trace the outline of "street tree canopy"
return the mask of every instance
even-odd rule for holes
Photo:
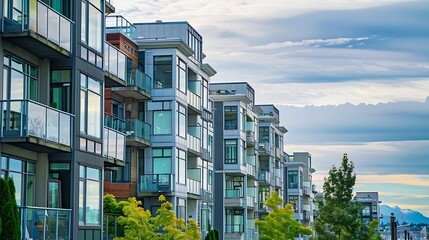
[[[272,209],[272,210],[265,219],[255,221],[258,228],[261,240],[274,240],[278,239],[287,240],[294,240],[297,234],[307,235],[308,236],[312,234],[310,228],[302,226],[302,224],[293,218],[294,212],[291,205],[289,204],[284,207],[278,207],[283,203],[282,198],[278,196],[277,192],[272,192],[271,196],[266,200],[265,205]]]

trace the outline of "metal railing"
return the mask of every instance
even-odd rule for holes
[[[127,60],[126,62],[127,57],[124,53],[117,48],[111,44],[107,42],[105,42],[104,63],[104,70],[108,72],[122,80],[126,81],[127,67]]]
[[[38,207],[23,206],[19,208],[21,223],[21,239],[70,239],[71,225],[71,210],[69,209],[46,208]]]
[[[72,26],[74,23],[69,19],[58,12],[40,0],[21,0],[19,4],[16,3],[17,1],[10,2],[10,4],[6,6],[7,1],[3,1],[3,8],[7,7],[11,8],[4,11],[10,14],[11,16],[6,15],[3,19],[4,32],[32,31],[61,47],[71,53]]]
[[[130,39],[135,39],[135,35],[136,27],[126,19],[122,16],[118,15],[112,16],[114,15],[108,15],[110,16],[106,16],[106,33],[121,33],[126,36]],[[110,0],[106,2],[110,2]]]
[[[106,157],[116,159],[123,161],[125,157],[125,149],[126,137],[125,133],[120,132],[116,130],[108,128],[109,127],[104,127],[103,148],[103,155]]]
[[[136,137],[150,142],[151,140],[151,125],[147,123],[137,119],[126,119],[126,132],[127,136],[134,136]]]
[[[70,114],[47,106],[31,100],[0,100],[0,119],[3,119],[0,123],[0,137],[22,137],[33,136],[48,141],[68,146],[71,146],[72,121],[74,116]]]
[[[139,188],[140,192],[171,192],[173,189],[174,175],[172,174],[144,174],[140,176],[140,186]]]
[[[104,124],[104,126],[111,128],[120,132],[125,132],[125,120],[115,116],[105,113]]]
[[[143,72],[138,69],[130,69],[129,71],[128,69],[127,80],[127,86],[134,87],[136,87],[140,89],[149,94],[151,94],[152,85],[152,81],[150,77],[148,76]]]
[[[119,214],[105,213],[104,212],[104,217],[103,236],[103,240],[112,240],[117,237],[123,237],[124,235],[124,228],[122,225],[118,224],[118,220]]]

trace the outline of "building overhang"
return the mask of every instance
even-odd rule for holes
[[[239,101],[243,102],[247,104],[251,103],[251,102],[247,96],[243,94],[227,94],[225,95],[210,95],[210,98],[215,102],[226,102],[235,101]]]
[[[168,38],[147,39],[143,38],[137,38],[136,41],[139,47],[139,50],[148,49],[154,49],[171,48],[175,48],[177,49],[186,56],[189,57],[193,55],[194,51],[190,48],[187,45],[187,44],[180,39],[176,38],[172,39]]]
[[[205,73],[209,75],[209,77],[213,77],[217,72],[212,66],[207,63],[203,63],[205,64],[201,64],[201,70],[205,72]]]

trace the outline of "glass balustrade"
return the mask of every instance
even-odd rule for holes
[[[127,119],[126,122],[126,132],[127,136],[133,136],[150,142],[151,140],[151,125],[140,120],[136,119]]]
[[[169,192],[173,190],[173,186],[172,184],[174,175],[172,174],[144,174],[140,176],[140,184],[139,188],[140,192]]]

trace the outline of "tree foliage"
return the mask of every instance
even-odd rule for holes
[[[179,220],[172,209],[172,204],[166,200],[162,194],[159,198],[161,205],[157,212],[156,216],[151,215],[150,211],[146,210],[141,207],[141,202],[136,200],[136,198],[130,198],[127,200],[118,202],[117,204],[113,195],[106,195],[104,199],[105,207],[111,211],[109,212],[120,212],[123,214],[118,219],[118,223],[124,227],[124,236],[122,237],[115,238],[115,240],[167,240],[173,239],[176,240],[189,240],[200,239],[201,235],[197,223],[192,219],[188,220],[188,225],[185,224],[185,220],[181,218]]]
[[[207,234],[205,238],[205,240],[219,240],[219,236],[220,238],[218,230],[214,229],[211,229]]]
[[[356,202],[352,202],[352,194],[356,179],[356,175],[354,171],[354,166],[353,162],[349,161],[346,154],[344,154],[341,165],[338,169],[334,166],[330,169],[328,178],[326,178],[323,186],[324,194],[324,203],[320,202],[319,205],[319,215],[314,224],[314,228],[317,234],[316,239],[323,240],[365,240],[369,239],[368,234],[368,229],[366,225],[362,224],[359,213],[360,209],[360,205]]]
[[[369,223],[369,239],[372,240],[382,240],[382,238],[380,232],[378,231],[377,230],[379,223],[380,222],[376,219]]]
[[[266,200],[265,205],[272,209],[272,210],[265,219],[256,221],[256,225],[258,226],[260,237],[261,240],[265,240],[280,239],[284,240],[295,239],[295,235],[300,234],[307,235],[311,235],[312,231],[307,227],[302,226],[302,224],[293,218],[294,212],[291,205],[289,204],[284,207],[278,207],[283,203],[282,198],[277,195],[277,192],[272,192],[271,196]]]
[[[0,218],[2,219],[1,226],[2,231],[0,235],[0,239],[17,240],[20,238],[20,223],[19,212],[17,206],[15,194],[15,188],[13,180],[10,178],[7,180],[0,178]]]

